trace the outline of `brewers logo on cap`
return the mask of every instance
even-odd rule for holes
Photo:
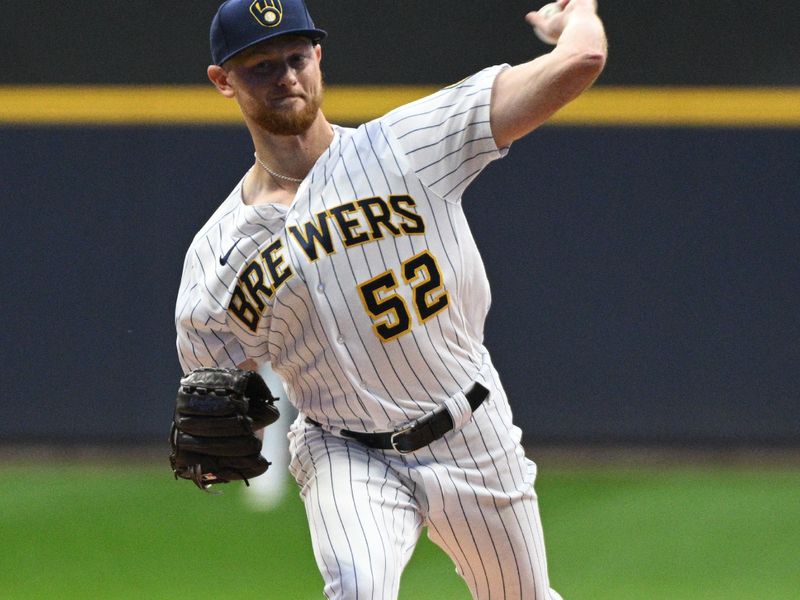
[[[266,27],[275,27],[279,25],[283,16],[283,8],[280,0],[254,0],[250,6],[250,11],[253,16],[260,25]]]

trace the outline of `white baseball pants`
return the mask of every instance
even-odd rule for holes
[[[401,574],[411,556],[422,529],[427,525],[429,538],[448,554],[476,600],[560,600],[560,596],[549,586],[545,549],[536,495],[533,486],[537,467],[523,456],[519,429],[512,425],[506,402],[494,403],[494,392],[463,428],[412,454],[402,455],[394,451],[370,449],[357,441],[337,436],[306,422],[301,414],[290,432],[291,461],[290,469],[300,487],[307,514],[316,561],[325,581],[324,595],[329,599],[396,600]]]

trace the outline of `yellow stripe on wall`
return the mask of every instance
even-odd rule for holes
[[[135,86],[82,86],[70,87],[48,86],[0,87],[0,123],[33,124],[201,124],[240,124],[242,119],[235,102],[224,98],[210,86],[171,86],[157,87]],[[359,123],[381,115],[398,106],[433,92],[438,88],[405,86],[387,87],[353,86],[334,86],[327,88],[324,109],[328,118],[335,122]]]
[[[615,88],[597,87],[589,91],[560,112],[553,120],[564,124],[682,126],[771,126],[794,127],[800,125],[800,88],[655,88],[633,87]]]
[[[241,117],[235,102],[225,99],[209,86],[0,86],[0,124],[53,125],[107,125],[190,124],[194,125],[241,124]],[[677,126],[800,127],[800,88],[685,88],[607,87],[599,86],[586,93],[554,116],[550,122],[565,125]],[[437,86],[328,86],[324,107],[328,120],[348,124],[365,122],[403,104],[436,91]]]

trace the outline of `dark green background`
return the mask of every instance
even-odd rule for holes
[[[4,1],[0,18],[0,54],[3,58],[0,83],[204,83],[206,66],[209,61],[208,26],[218,4],[215,0],[184,1],[144,0],[109,0],[85,2],[55,3]],[[800,85],[800,41],[797,3],[791,0],[756,3],[725,0],[650,2],[599,1],[610,39],[611,59],[601,80],[601,84],[692,85]],[[490,2],[475,0],[352,0],[346,1],[308,0],[317,25],[329,31],[325,64],[330,83],[447,83],[491,63],[524,61],[545,49],[523,21],[523,14],[545,3],[516,0]]]
[[[800,129],[680,127],[545,127],[513,146],[509,156],[490,167],[465,194],[465,205],[484,258],[494,294],[485,336],[528,443],[800,444],[800,177]],[[0,131],[0,200],[3,206],[0,290],[3,399],[0,417],[0,441],[164,441],[180,370],[174,346],[173,310],[184,252],[192,237],[253,161],[250,139],[242,126],[1,126]],[[203,83],[208,56],[207,28],[217,2],[112,1],[56,4],[4,2],[0,21],[1,83]],[[492,62],[518,62],[545,50],[522,21],[528,2],[310,0],[318,25],[330,29],[325,61],[329,83],[451,82]],[[792,23],[793,2],[750,4],[713,0],[701,3],[681,1],[665,3],[600,2],[611,40],[610,60],[599,84],[799,84],[798,36]]]

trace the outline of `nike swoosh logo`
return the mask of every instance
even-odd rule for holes
[[[239,240],[236,240],[236,241],[233,245],[224,255],[219,258],[219,262],[221,266],[225,266],[227,264],[231,254],[236,247],[238,243]]]

